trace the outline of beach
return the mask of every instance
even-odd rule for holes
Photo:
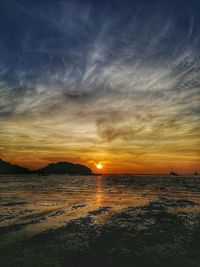
[[[58,175],[43,176],[33,175],[23,175],[8,176],[0,176],[0,245],[1,257],[0,262],[1,266],[139,266],[173,266],[177,267],[182,266],[188,267],[199,266],[200,262],[199,246],[200,242],[200,176],[184,175],[175,177],[167,175],[114,175],[80,176]]]

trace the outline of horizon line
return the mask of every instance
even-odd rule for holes
[[[137,173],[131,172],[113,173],[98,173],[94,172],[86,165],[82,163],[76,163],[68,161],[59,161],[55,162],[46,163],[48,164],[43,166],[47,166],[53,163],[55,164],[58,163],[70,163],[76,165],[82,165],[88,168],[92,171],[92,173],[91,175],[101,176],[106,175],[170,175],[172,168],[169,168],[169,172],[157,173],[150,173],[152,172],[146,173]],[[0,160],[5,162],[19,167],[24,168],[30,171],[36,171],[44,167],[38,167],[33,169],[16,164],[2,159],[1,157]],[[174,172],[178,175],[198,175],[199,173],[199,171],[198,171],[192,170],[194,171],[186,172]],[[68,175],[66,174],[58,174],[61,175]],[[30,174],[31,175],[35,175],[34,173]],[[17,175],[19,174],[15,174],[13,175]]]

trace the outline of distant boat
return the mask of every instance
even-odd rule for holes
[[[196,176],[198,176],[198,172],[197,171],[193,174]]]
[[[172,176],[178,176],[178,174],[172,170],[170,172],[171,177]]]

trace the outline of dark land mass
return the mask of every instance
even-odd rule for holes
[[[33,171],[26,168],[11,164],[7,162],[0,159],[0,174],[63,174],[90,175],[92,174],[92,172],[89,168],[85,166],[80,164],[76,164],[69,162],[64,162],[52,163],[43,168],[37,170],[33,170]]]
[[[14,165],[0,159],[0,174],[28,174],[32,172],[28,169],[23,167],[17,166],[19,165]]]
[[[85,166],[80,164],[76,164],[68,162],[59,162],[57,163],[52,163],[45,167],[37,170],[38,173],[47,174],[81,174],[88,175],[92,174],[92,172],[89,168]]]
[[[165,198],[159,198],[146,206],[136,207],[130,207],[120,212],[113,214],[108,222],[100,225],[94,223],[95,213],[90,213],[84,218],[73,220],[62,227],[58,229],[53,229],[37,235],[27,240],[5,244],[1,248],[1,266],[7,267],[16,266],[33,266],[42,267],[46,266],[73,267],[103,267],[183,267],[200,267],[200,213],[193,214],[181,212],[174,212],[169,209],[172,207],[178,208],[184,206],[192,207],[199,204],[186,200],[180,201],[172,200]],[[103,208],[100,212],[104,212]],[[109,209],[106,206],[105,210]]]

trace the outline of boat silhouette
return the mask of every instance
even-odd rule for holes
[[[178,176],[178,174],[171,169],[170,174],[172,176]]]

